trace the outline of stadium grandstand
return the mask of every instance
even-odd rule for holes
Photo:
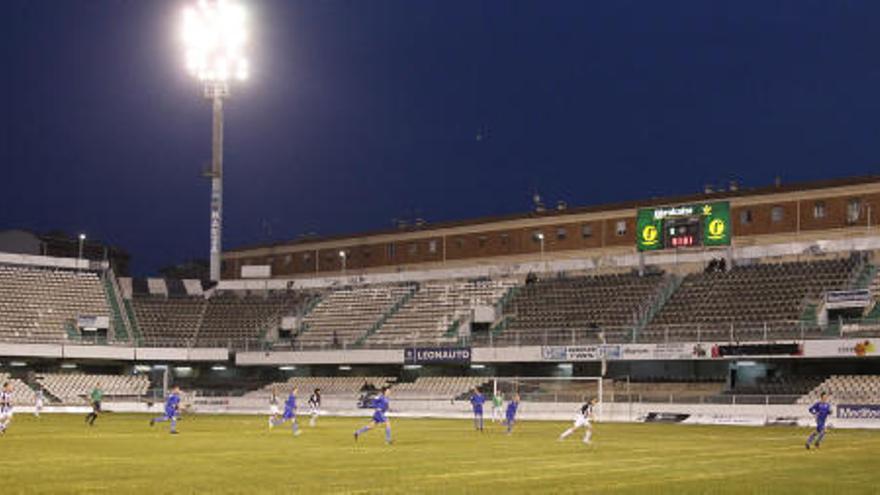
[[[240,249],[227,252],[225,279],[216,285],[193,279],[121,277],[108,262],[18,253],[0,253],[0,378],[14,382],[16,404],[31,404],[40,390],[48,409],[84,407],[96,382],[103,385],[107,407],[130,412],[158,401],[172,384],[182,384],[195,407],[204,411],[264,412],[270,396],[298,387],[303,395],[320,388],[330,413],[353,416],[380,387],[391,387],[400,410],[413,415],[462,416],[473,387],[490,395],[520,393],[528,404],[525,418],[562,419],[585,396],[599,396],[606,419],[637,422],[653,414],[677,413],[708,423],[733,414],[743,422],[770,422],[781,416],[805,422],[803,407],[824,392],[856,409],[877,405],[880,332],[880,238],[868,212],[880,199],[880,178],[865,178],[735,191],[438,225],[408,230]],[[347,251],[346,272],[325,255]],[[300,271],[307,254],[314,271]]]

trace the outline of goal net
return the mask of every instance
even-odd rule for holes
[[[599,377],[496,377],[491,380],[492,392],[496,394],[501,393],[507,401],[515,394],[519,395],[522,402],[529,404],[549,413],[557,413],[568,414],[582,404],[594,398],[599,400],[595,413],[601,416],[602,406],[604,402],[604,392],[603,379]]]

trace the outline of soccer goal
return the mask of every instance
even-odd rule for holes
[[[495,377],[491,381],[493,395],[500,393],[508,400],[515,394],[519,395],[522,402],[532,405],[536,405],[550,414],[556,412],[567,414],[578,406],[593,398],[597,398],[599,402],[595,412],[601,417],[604,400],[604,386],[602,377]]]

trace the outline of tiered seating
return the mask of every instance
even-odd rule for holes
[[[691,400],[701,397],[707,397],[719,395],[724,391],[725,381],[670,381],[666,380],[656,381],[631,381],[627,385],[626,381],[616,380],[611,383],[611,387],[606,387],[604,392],[611,395],[617,400],[625,400],[628,393],[632,400],[659,401],[667,402],[671,398],[676,401],[683,400]]]
[[[863,404],[880,404],[880,375],[832,375],[799,399],[798,402],[802,404],[811,404],[817,401],[822,392],[828,393],[830,398],[834,403]]]
[[[798,396],[806,394],[817,386],[824,380],[825,376],[784,376],[780,377],[767,378],[760,380],[755,384],[746,386],[742,385],[738,385],[733,389],[725,392],[730,395],[769,395]]]
[[[94,273],[42,268],[0,265],[0,340],[51,342],[65,340],[65,324],[73,321],[79,316],[110,316],[110,310],[98,275]]]
[[[393,377],[359,376],[349,376],[347,377],[292,377],[285,382],[270,383],[257,391],[245,394],[250,397],[268,397],[273,390],[280,395],[286,395],[296,386],[299,390],[299,394],[306,398],[315,388],[320,388],[324,396],[333,396],[356,397],[366,384],[369,388],[378,389],[395,380]]]
[[[279,327],[281,317],[295,312],[297,306],[301,301],[301,295],[285,292],[272,292],[265,295],[251,295],[243,296],[237,293],[225,292],[210,298],[198,333],[197,344],[204,346],[226,346],[229,341],[255,340],[261,337],[268,329]]]
[[[9,382],[13,387],[13,392],[12,397],[13,401],[13,405],[33,405],[35,402],[35,392],[22,381],[18,379],[10,378],[10,375],[6,373],[0,373],[0,387],[4,383]]]
[[[207,303],[203,297],[167,297],[146,295],[142,296],[135,295],[131,301],[138,327],[143,335],[144,342],[148,345],[189,345],[194,341]]]
[[[37,382],[51,395],[68,404],[80,404],[87,403],[87,397],[99,382],[106,398],[133,398],[145,395],[150,385],[148,377],[144,375],[92,375],[76,373],[74,374],[45,374],[37,377]]]
[[[441,343],[445,340],[452,342],[457,341],[457,335],[445,335],[455,321],[463,323],[469,316],[474,308],[481,305],[494,306],[503,295],[516,284],[514,280],[480,280],[463,282],[424,284],[403,307],[383,324],[381,328],[367,339],[367,344],[376,344]]]
[[[457,398],[466,394],[474,388],[482,385],[488,381],[483,377],[418,377],[414,382],[398,383],[392,387],[392,393],[394,397],[407,399],[420,398],[441,398],[448,399]]]
[[[794,338],[801,335],[796,322],[801,317],[804,301],[818,299],[825,291],[844,289],[856,265],[854,261],[848,259],[766,264],[737,267],[728,272],[689,274],[648,326],[637,337],[642,341],[682,340],[696,340],[699,331],[701,339],[729,339],[733,324],[734,340],[763,339],[766,330],[768,339]],[[820,330],[813,328],[808,336],[816,336]]]
[[[528,342],[530,334],[536,336],[546,330],[568,330],[603,331],[607,334],[633,326],[640,309],[649,302],[665,279],[660,273],[641,276],[631,274],[621,274],[550,279],[534,282],[518,289],[509,304],[507,312],[513,315],[508,328],[511,332],[501,338],[516,336],[524,343]]]
[[[320,303],[304,318],[304,332],[296,338],[298,343],[304,346],[346,346],[354,344],[365,335],[379,320],[387,312],[405,296],[413,291],[413,286],[390,285],[384,286],[349,287],[336,290],[324,296]]]

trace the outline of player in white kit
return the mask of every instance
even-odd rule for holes
[[[0,390],[0,434],[4,434],[12,420],[13,414],[12,398],[13,388],[11,382],[6,382]]]
[[[43,408],[44,398],[44,393],[41,387],[36,391],[35,395],[34,414],[35,417],[39,418]]]
[[[320,388],[315,388],[313,393],[310,397],[308,401],[309,408],[310,414],[310,426],[314,427],[316,423],[316,420],[320,412],[321,402],[321,392]]]
[[[597,398],[593,398],[583,405],[575,418],[573,426],[560,435],[559,440],[563,440],[573,433],[579,428],[583,427],[586,431],[583,440],[584,443],[589,444],[592,436],[592,427],[591,422],[594,418],[594,410],[595,406],[598,402]]]
[[[268,422],[270,429],[274,427],[274,424],[280,414],[279,403],[275,387],[274,389],[273,387],[269,401],[270,407],[270,416]]]

